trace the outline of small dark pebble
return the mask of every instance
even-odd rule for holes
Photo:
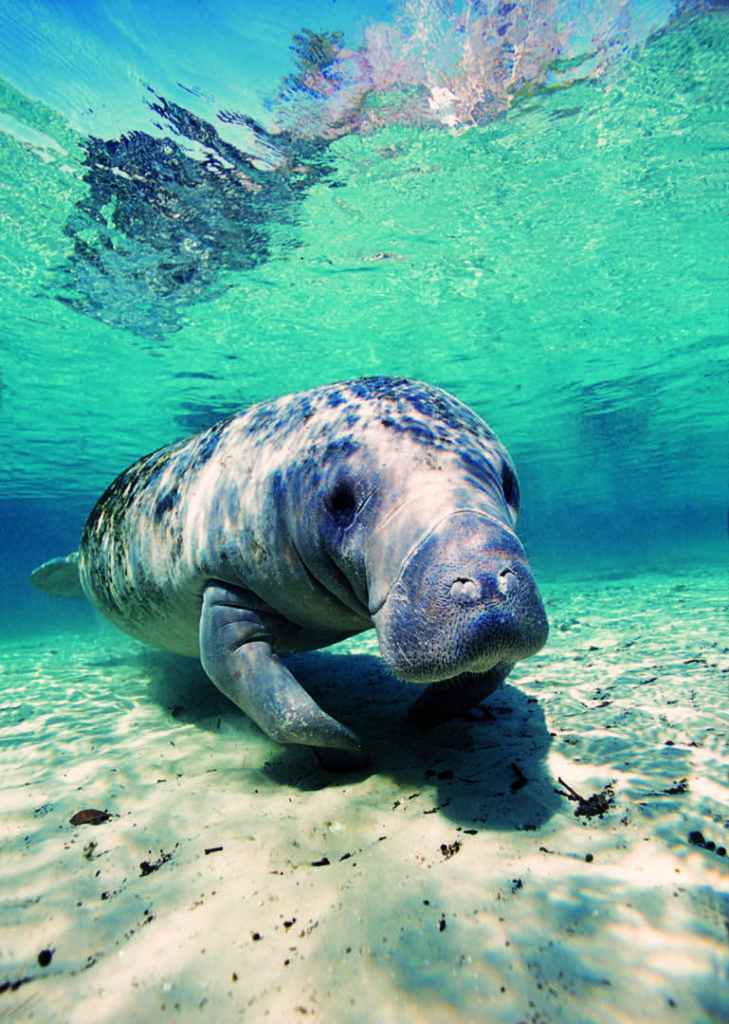
[[[0,984],[0,993],[3,993],[7,991],[17,991],[22,985],[31,981],[32,977],[23,977],[11,982],[10,981]]]
[[[726,857],[726,848],[723,846],[717,846],[713,840],[706,840],[703,834],[700,830],[692,830],[688,836],[688,840],[691,845],[699,847],[711,852],[716,852],[717,856]]]
[[[588,863],[592,863],[594,859],[593,854],[589,853],[587,853],[585,857],[585,861]]]
[[[44,949],[39,952],[37,958],[38,962],[41,967],[45,968],[51,963],[53,952],[51,949]]]
[[[94,825],[98,825],[107,821],[111,818],[111,814],[104,810],[88,808],[75,813],[70,819],[70,824],[75,826],[87,824]]]
[[[311,866],[316,866],[314,867],[323,866],[328,866],[330,863],[329,859],[325,856],[319,860],[314,862],[311,862]]]
[[[164,864],[171,860],[173,854],[169,852],[160,851],[160,856],[157,861],[152,862],[146,861],[140,862],[140,877],[144,877],[149,875],[160,868]]]
[[[446,922],[444,918],[441,918],[439,922],[439,931],[442,932],[446,929]]]
[[[262,935],[258,932],[253,932],[251,937],[253,941],[259,941],[262,939]]]

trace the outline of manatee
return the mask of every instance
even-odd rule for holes
[[[517,662],[537,652],[546,642],[549,623],[523,547],[515,533],[520,497],[516,472],[506,448],[477,414],[442,389],[405,378],[369,377],[328,385],[257,404],[137,461],[114,480],[91,510],[76,553],[45,563],[30,576],[35,587],[54,593],[83,594],[116,626],[149,646],[198,658],[210,680],[276,742],[312,746],[323,765],[335,770],[355,770],[367,764],[367,754],[357,734],[321,709],[280,659],[291,653],[321,648],[374,627],[384,663],[401,680],[425,685],[407,717],[425,728],[462,714],[493,693]]]

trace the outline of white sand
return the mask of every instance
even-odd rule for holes
[[[549,1022],[722,1021],[729,1019],[727,855],[688,841],[695,830],[716,847],[729,847],[727,745],[729,660],[725,578],[718,574],[569,581],[543,586],[553,629],[547,650],[519,666],[506,687],[487,702],[484,721],[461,720],[425,733],[402,723],[414,690],[390,680],[377,659],[373,634],[330,652],[295,658],[295,671],[327,708],[359,730],[375,755],[372,774],[350,778],[325,774],[308,750],[276,747],[219,695],[194,663],[151,652],[105,626],[76,635],[58,634],[0,647],[0,1017],[5,1021],[74,1022],[288,1020],[408,1022],[427,1021]],[[559,775],[585,798],[611,784],[615,800],[602,817],[575,816],[578,804],[557,793]],[[71,826],[68,819],[83,808],[108,809],[114,816],[104,824]],[[53,955],[45,967],[37,959],[42,949]]]

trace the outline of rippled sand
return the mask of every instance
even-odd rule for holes
[[[375,755],[372,774],[350,778],[325,774],[307,749],[282,749],[267,739],[208,683],[196,663],[147,650],[105,626],[78,634],[50,633],[0,647],[0,1015],[6,1021],[119,1022],[147,1019],[212,1020],[431,1021],[547,1022],[722,1021],[729,1019],[727,928],[729,918],[727,740],[729,663],[726,579],[720,574],[577,580],[543,586],[553,629],[547,650],[516,668],[510,684],[484,704],[481,720],[461,720],[425,733],[402,722],[415,689],[390,680],[377,657],[374,636],[294,660],[299,677],[328,709],[359,730]],[[71,816],[90,807],[112,814],[101,824],[70,825]]]

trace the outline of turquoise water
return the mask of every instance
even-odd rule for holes
[[[353,1022],[513,1021],[726,1020],[726,602],[729,337],[729,9],[725,3],[444,0],[158,3],[130,0],[0,0],[0,838],[0,999],[9,1020],[108,1021],[154,1019],[174,1007],[180,1019],[300,1019]],[[280,748],[216,692],[195,662],[148,650],[99,621],[88,605],[34,592],[27,577],[39,562],[74,550],[90,507],[113,478],[135,459],[259,399],[367,373],[411,375],[448,389],[479,412],[507,444],[519,471],[523,506],[519,529],[546,602],[551,638],[476,715],[425,733],[403,722],[413,692],[386,675],[372,633],[294,660],[296,672],[326,708],[361,732],[374,758],[370,775],[331,779],[304,748]],[[600,817],[578,817],[567,787],[612,801]],[[107,808],[112,816],[99,830],[69,823],[82,808]]]
[[[102,5],[81,26],[76,6],[3,8],[0,77],[2,419],[3,624],[38,624],[44,608],[24,583],[37,560],[73,549],[90,505],[113,476],[138,456],[256,400],[347,376],[396,372],[440,384],[473,406],[502,437],[517,462],[524,498],[522,533],[537,570],[558,575],[585,568],[629,573],[726,558],[726,421],[729,339],[729,75],[729,25],[723,4],[677,14],[658,5],[634,5],[617,23],[608,4],[574,11],[548,3],[528,31],[504,5],[490,7],[493,48],[479,57],[472,40],[487,34],[472,5],[469,26],[435,4],[388,12],[342,10],[342,37],[368,56],[367,77],[353,56],[334,65],[320,40],[305,60],[287,45],[296,30],[339,31],[334,12],[273,11],[266,70],[242,61],[237,82],[228,61],[246,32],[238,14],[226,51],[222,23],[156,50],[165,25],[144,25],[142,6]],[[306,90],[306,67],[329,80]],[[206,62],[214,64],[216,82],[202,81]],[[254,34],[246,52],[263,62]]]

